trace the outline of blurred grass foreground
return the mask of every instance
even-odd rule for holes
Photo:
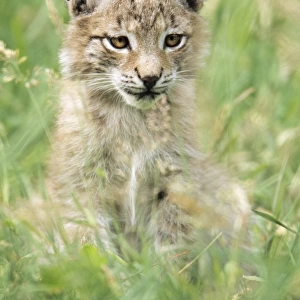
[[[257,272],[255,276],[243,277],[232,260],[222,269],[217,262],[213,263],[209,274],[189,276],[184,272],[179,273],[171,262],[162,261],[159,257],[150,258],[143,252],[132,259],[121,258],[89,246],[80,249],[69,247],[64,252],[51,254],[45,245],[34,238],[36,231],[33,225],[11,217],[5,212],[0,212],[0,299],[220,299],[300,299],[300,249],[299,245],[300,191],[300,0],[207,0],[201,13],[207,19],[211,33],[211,53],[200,75],[198,91],[200,138],[204,152],[209,153],[239,179],[249,193],[252,206],[270,217],[265,226],[258,227],[252,232],[257,238],[261,252],[250,259],[256,260]],[[11,0],[0,2],[0,177],[0,205],[7,208],[26,201],[34,191],[43,192],[43,174],[46,159],[50,149],[50,137],[57,104],[59,72],[57,55],[64,26],[68,16],[62,0]],[[193,264],[197,264],[199,254],[195,252]],[[293,232],[279,225],[278,220]]]

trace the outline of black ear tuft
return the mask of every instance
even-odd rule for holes
[[[68,7],[69,12],[71,16],[78,16],[78,15],[91,13],[99,3],[101,1],[97,0],[66,0]]]
[[[203,2],[206,0],[183,0],[182,2],[191,9],[197,12],[198,11],[202,8],[203,4]]]

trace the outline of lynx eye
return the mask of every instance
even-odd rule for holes
[[[167,35],[165,39],[165,46],[168,47],[173,48],[178,46],[181,42],[183,37],[182,35],[174,34],[169,34],[171,35]]]
[[[123,36],[117,36],[119,37],[114,37],[109,39],[110,42],[113,47],[117,49],[123,49],[128,47],[129,45],[129,41],[127,37]]]

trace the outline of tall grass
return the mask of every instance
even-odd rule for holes
[[[235,299],[300,299],[300,249],[299,245],[300,165],[300,125],[299,121],[300,107],[300,2],[296,0],[229,0],[225,1],[208,0],[202,12],[207,20],[211,33],[211,54],[200,76],[198,91],[199,123],[201,129],[198,135],[204,150],[212,155],[242,182],[249,193],[252,206],[261,212],[258,218],[267,219],[265,223],[259,223],[252,230],[261,252],[248,257],[256,267],[256,276],[243,277],[234,260],[229,260],[224,269],[219,262],[222,253],[216,253],[212,266],[204,272],[201,260],[202,252],[211,242],[188,254],[178,254],[179,258],[149,255],[150,246],[139,254],[126,254],[121,258],[102,249],[86,246],[82,249],[70,244],[63,252],[50,254],[43,240],[35,238],[36,230],[33,225],[11,217],[9,207],[25,202],[34,190],[43,190],[43,177],[44,167],[50,147],[50,134],[56,108],[59,79],[57,56],[64,21],[68,17],[62,1],[12,0],[0,2],[0,38],[5,44],[0,44],[1,73],[0,78],[0,202],[5,207],[0,216],[0,299]],[[187,269],[179,272],[176,261],[182,258],[186,263]]]

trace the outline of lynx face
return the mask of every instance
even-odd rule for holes
[[[193,76],[197,67],[194,56],[198,56],[201,41],[202,23],[193,7],[178,0],[163,1],[159,0],[136,1],[128,0],[103,1],[94,0],[89,8],[90,13],[81,14],[73,19],[69,27],[64,48],[61,53],[61,60],[63,67],[63,73],[68,76],[79,76],[81,80],[85,81],[92,93],[97,94],[101,97],[109,98],[113,101],[122,101],[131,106],[142,109],[151,107],[164,93],[170,94]]]

